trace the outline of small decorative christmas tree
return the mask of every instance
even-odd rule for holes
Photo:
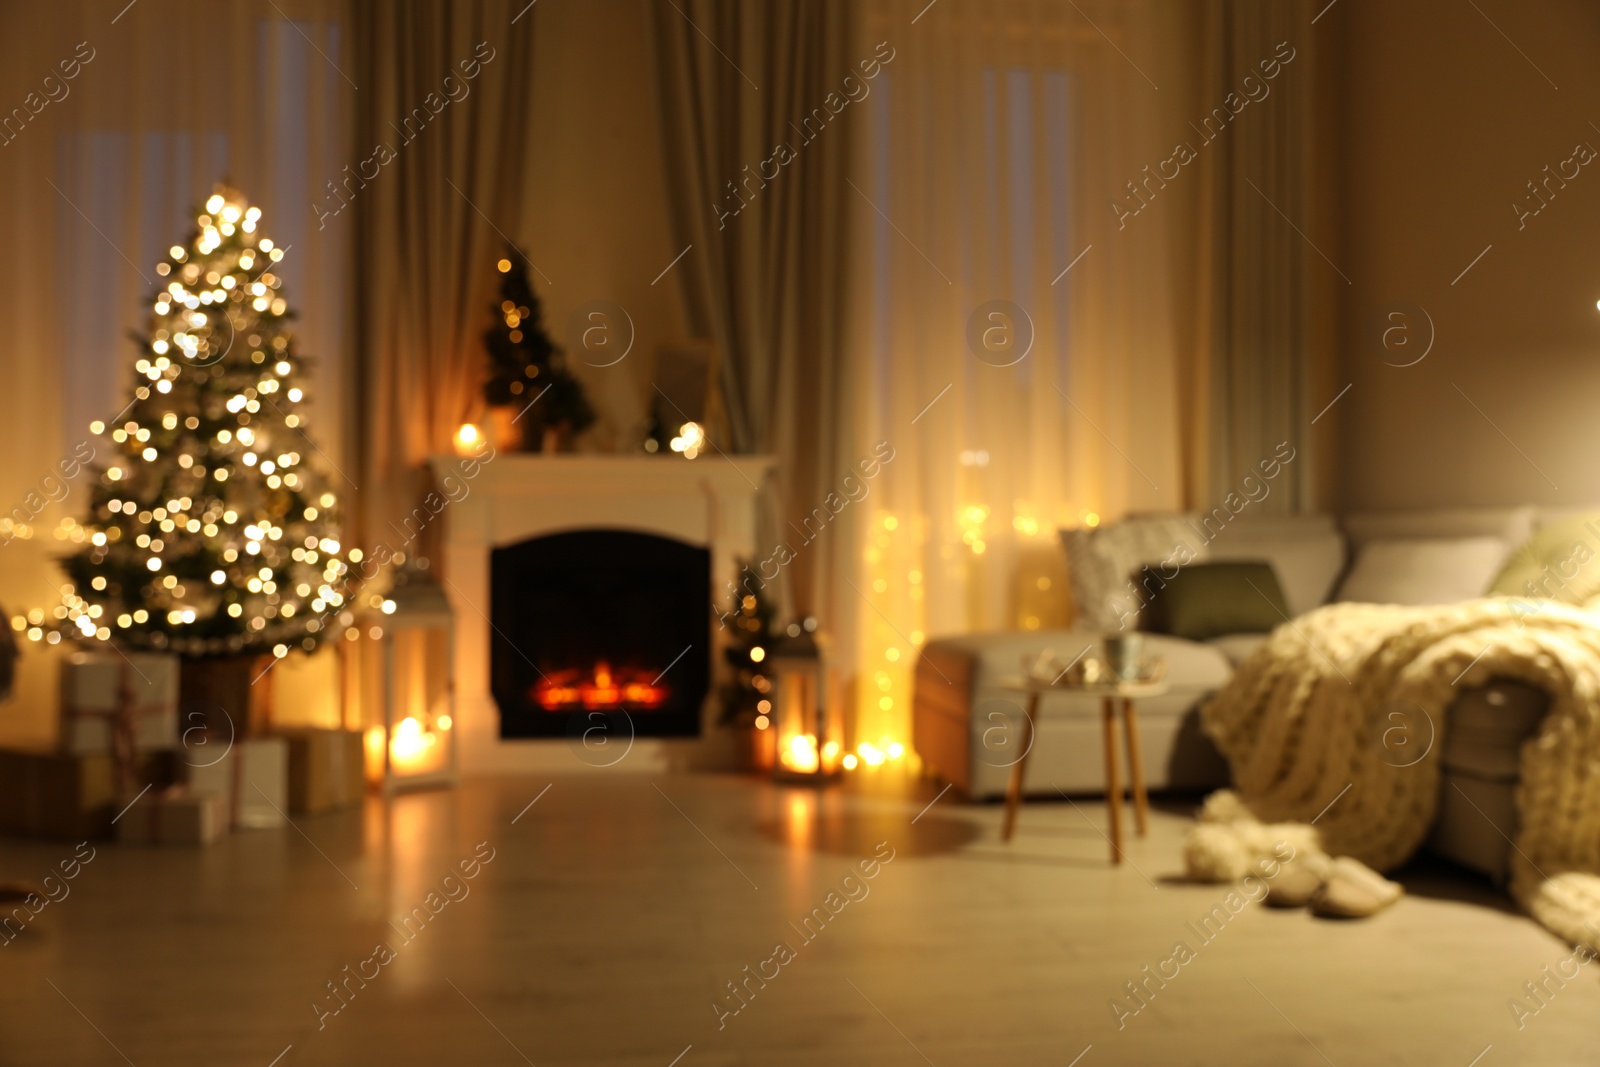
[[[744,561],[731,605],[720,621],[732,631],[725,652],[730,669],[728,682],[723,687],[723,721],[749,720],[770,708],[771,682],[760,665],[775,638],[774,628],[775,608],[765,586],[748,563]],[[762,649],[762,653],[751,655],[756,648]]]
[[[349,565],[363,555],[339,544],[337,500],[321,467],[320,452],[304,430],[304,363],[287,325],[291,316],[274,269],[285,253],[260,233],[260,211],[232,189],[220,189],[207,200],[187,245],[174,245],[155,271],[170,281],[153,297],[147,335],[133,335],[140,351],[131,401],[109,426],[96,422],[90,430],[111,437],[114,455],[91,490],[89,515],[71,534],[85,546],[62,563],[71,581],[55,614],[73,635],[131,647],[172,650],[195,658],[266,650],[282,658],[293,646],[312,650],[330,633],[345,602]]]
[[[523,438],[529,448],[539,448],[546,428],[569,434],[581,433],[596,420],[581,384],[565,367],[563,354],[544,330],[541,307],[528,276],[525,257],[513,247],[497,264],[502,276],[501,301],[495,309],[500,321],[485,332],[484,342],[489,355],[490,375],[484,386],[484,397],[489,406],[525,408]]]

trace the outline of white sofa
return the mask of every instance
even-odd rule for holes
[[[1267,560],[1278,576],[1291,617],[1327,602],[1351,576],[1351,561],[1361,553],[1365,587],[1409,579],[1384,570],[1427,571],[1430,561],[1462,558],[1462,573],[1443,575],[1462,596],[1483,595],[1503,559],[1545,523],[1570,516],[1573,510],[1543,511],[1525,507],[1354,514],[1337,521],[1325,516],[1178,515],[1134,517],[1101,529],[1063,531],[1078,620],[1071,630],[969,634],[930,641],[917,665],[913,704],[913,743],[926,765],[974,799],[1001,797],[1015,759],[1024,697],[1000,687],[1022,675],[1024,658],[1049,648],[1069,659],[1107,633],[1135,627],[1145,591],[1138,584],[1140,568],[1175,560]],[[1458,796],[1465,792],[1500,825],[1513,818],[1517,747],[1542,715],[1541,695],[1512,684],[1497,682],[1465,694],[1450,718],[1460,725],[1442,746],[1446,791],[1436,843],[1447,854],[1498,877],[1505,872],[1505,840]],[[1198,705],[1230,678],[1235,665],[1265,639],[1263,635],[1229,635],[1202,642],[1151,634],[1146,647],[1166,660],[1170,694],[1139,705],[1149,788],[1195,790],[1227,785],[1226,766],[1198,725]],[[1097,697],[1060,691],[1042,697],[1028,772],[1027,792],[1043,795],[1101,793],[1103,785]],[[1504,546],[1498,557],[1483,558],[1487,538]],[[1397,595],[1425,596],[1425,590],[1407,590]]]
[[[982,633],[928,642],[917,664],[913,700],[913,742],[924,763],[973,799],[1001,797],[1019,750],[1025,695],[1000,688],[1022,675],[1022,658],[1048,648],[1070,659],[1100,639],[1094,630]],[[1180,639],[1150,634],[1148,649],[1167,660],[1171,692],[1139,702],[1143,757],[1150,789],[1202,789],[1226,782],[1226,766],[1210,741],[1201,735],[1195,710],[1202,699],[1226,683],[1233,667],[1221,649]],[[1042,695],[1028,767],[1027,791],[1040,794],[1101,792],[1104,778],[1098,696],[1062,691]]]
[[[931,641],[916,668],[912,734],[920,757],[974,799],[1001,796],[1016,754],[1013,742],[1026,697],[999,688],[1022,675],[1024,657],[1049,648],[1070,660],[1104,633],[1135,628],[1146,592],[1136,580],[1139,567],[1202,559],[1268,559],[1279,576],[1292,615],[1305,612],[1325,602],[1345,563],[1344,536],[1327,516],[1262,516],[1228,520],[1194,514],[1138,517],[1094,530],[1063,531],[1078,620],[1072,630],[985,633]],[[1200,702],[1230,679],[1234,666],[1262,640],[1259,635],[1232,635],[1205,643],[1150,634],[1148,649],[1166,660],[1170,694],[1140,702],[1141,730],[1148,785],[1153,789],[1202,789],[1226,782],[1226,766],[1201,731],[1195,711]],[[1028,776],[1029,791],[1099,792],[1103,787],[1097,696],[1059,692],[1042,696]]]

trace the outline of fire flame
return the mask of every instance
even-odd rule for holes
[[[534,700],[548,712],[575,708],[598,709],[621,707],[652,710],[664,703],[670,692],[666,686],[645,680],[644,672],[631,671],[615,675],[607,662],[598,660],[586,678],[579,669],[553,672],[541,679],[534,687]]]

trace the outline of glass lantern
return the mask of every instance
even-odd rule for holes
[[[838,718],[832,714],[833,696],[830,671],[826,662],[825,643],[814,631],[815,621],[807,618],[805,627],[791,626],[788,634],[771,644],[765,662],[767,676],[771,679],[772,723],[777,739],[776,777],[786,780],[823,781],[838,772],[841,753]]]
[[[382,750],[382,781],[385,794],[411,788],[454,785],[458,780],[456,736],[454,730],[454,695],[453,614],[444,591],[431,581],[413,581],[397,586],[382,603],[383,615],[373,621],[381,628],[381,690],[379,705],[385,710],[381,736],[372,739]]]

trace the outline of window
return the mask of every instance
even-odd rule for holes
[[[62,431],[69,441],[81,440],[89,422],[110,418],[123,406],[135,350],[128,333],[143,330],[148,298],[159,286],[153,266],[171,244],[187,240],[195,210],[218,181],[228,180],[264,210],[263,231],[288,252],[281,266],[287,298],[301,316],[297,329],[302,350],[316,357],[313,394],[323,412],[338,411],[345,332],[347,248],[353,234],[348,218],[319,232],[312,204],[348,161],[347,85],[319,53],[338,55],[341,27],[336,23],[294,22],[274,17],[253,19],[255,69],[245,78],[224,78],[217,88],[215,71],[197,70],[187,80],[179,68],[160,65],[161,92],[129,88],[123,106],[96,108],[98,127],[58,132],[54,165],[56,250],[55,279],[62,390]],[[178,102],[187,91],[208,95]],[[323,439],[336,443],[337,435],[324,430]]]

